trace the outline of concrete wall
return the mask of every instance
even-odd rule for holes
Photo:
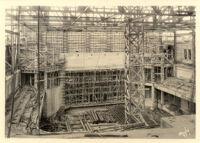
[[[194,54],[192,50],[192,45],[191,40],[190,42],[183,44],[185,43],[181,43],[177,44],[176,50],[177,48],[176,59],[179,64],[180,63],[192,64],[193,62],[193,58]],[[191,53],[192,59],[190,60],[185,60],[184,57],[184,49],[191,49]]]
[[[186,100],[182,99],[181,100],[181,110],[185,112],[186,113],[195,113],[195,104]]]
[[[177,64],[175,68],[176,76],[181,79],[191,80],[193,79],[194,69],[193,64],[194,66],[194,56],[195,54],[193,48],[194,48],[193,41],[192,33],[189,31],[186,32],[186,33],[177,37],[176,50],[176,60]],[[192,50],[191,51],[191,59],[185,59],[184,54],[184,50],[187,50],[187,58],[188,56],[188,49]]]
[[[193,64],[194,61],[193,60],[194,54],[192,48],[193,50],[192,38],[192,34],[188,34],[186,35],[185,35],[177,37],[176,50],[176,60],[178,63],[187,64]],[[191,49],[191,60],[187,60],[189,59],[186,60],[184,57],[184,49]]]
[[[122,52],[107,52],[103,53],[69,53],[61,54],[60,57],[61,59],[65,57],[66,64],[65,65],[66,70],[88,70],[101,69],[112,68],[110,69],[117,68],[124,68],[124,66],[125,54]]]
[[[46,110],[46,116],[48,117],[57,112],[61,105],[62,104],[61,99],[62,99],[61,96],[61,87],[59,86],[49,89],[47,89],[46,94],[47,92],[46,101],[47,106],[46,104],[47,107]]]
[[[177,64],[176,67],[176,74],[177,78],[188,80],[193,80],[194,68],[192,66],[188,66],[180,64]]]
[[[6,95],[5,99],[7,100],[11,94],[15,92],[17,88],[21,85],[21,74],[20,70],[18,70],[12,75],[6,76],[5,83],[5,97]]]

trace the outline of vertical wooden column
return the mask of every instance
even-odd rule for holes
[[[164,80],[165,76],[164,64],[165,66],[165,56],[166,55],[162,54],[161,59],[161,84]],[[162,90],[161,93],[161,107],[164,103],[164,95]],[[164,44],[162,42],[162,33],[159,33],[159,37],[160,45]]]
[[[193,70],[193,76],[194,82],[196,77],[196,71],[195,73],[196,67],[196,51],[195,38],[195,31],[196,30],[192,29],[192,60],[194,69]]]
[[[130,39],[129,41],[130,37],[129,38],[130,31],[130,27],[128,22],[125,30],[125,38],[126,36],[125,45],[125,77],[124,75],[125,83],[125,97],[124,95],[125,99],[125,123],[129,123],[129,118],[128,120],[130,113],[130,92],[129,92],[130,90],[129,85],[130,85],[129,74],[129,62],[130,46]]]
[[[39,73],[40,69],[40,6],[38,6],[38,17],[37,21],[38,19],[37,24],[38,24],[37,27],[38,28],[37,31],[37,67],[38,67],[37,71],[37,75],[34,76],[37,77],[37,85],[38,93],[37,97],[38,107],[38,135],[40,135],[40,127],[39,129],[40,125],[40,71]]]
[[[14,74],[15,66],[15,49],[13,45],[14,45],[14,34],[13,33],[10,34],[11,36],[11,73]],[[11,18],[11,29],[12,33],[14,31],[13,21],[13,18]],[[13,8],[11,8],[11,15],[13,15]]]
[[[14,62],[14,57],[15,53],[14,55],[13,41],[13,34],[11,34],[11,61],[12,59],[11,64],[11,73],[14,74],[14,65],[15,67]],[[14,109],[14,93],[12,96],[12,104],[11,111],[10,124],[8,134],[8,138],[10,138],[12,126],[13,111]],[[11,31],[13,31],[13,20],[11,17]],[[12,11],[13,11],[11,6],[11,16],[13,14]]]
[[[161,74],[160,72],[161,78],[161,84],[164,80],[164,73],[165,75],[164,69],[164,65],[165,55],[163,54],[161,58]]]
[[[144,59],[145,45],[144,40],[145,42],[145,38],[144,35],[145,37],[144,32],[144,26],[142,26],[142,46],[141,44],[142,48],[142,52],[141,57],[142,55],[141,59],[142,57],[142,64],[141,62],[142,66],[141,64],[142,74],[141,83],[142,87],[141,85],[142,89],[141,87],[142,91],[141,90],[142,94],[140,98],[140,99],[142,103],[140,104],[144,104],[142,106],[143,109],[142,110],[146,109],[145,108],[145,72]]]
[[[161,107],[163,107],[164,103],[164,93],[165,92],[161,91]]]
[[[17,62],[17,66],[20,66],[19,65],[20,50],[20,18],[21,12],[21,8],[19,5],[18,10],[18,19],[17,23],[18,21],[17,25],[18,29],[17,27],[18,34],[17,39],[17,58],[16,56]],[[20,69],[18,67],[16,68]],[[21,83],[20,82],[20,84],[21,84]]]
[[[151,109],[154,110],[156,106],[156,100],[155,89],[154,85],[155,81],[154,66],[155,65],[152,65],[151,70],[151,80],[152,84],[151,91],[151,98],[152,102]]]
[[[195,91],[196,79],[196,54],[195,56],[196,52],[195,35],[195,31],[196,30],[192,29],[192,56],[193,70],[193,84],[192,89],[193,87],[192,94],[193,99],[194,98],[196,97],[195,93],[196,95]]]
[[[47,103],[48,101],[47,98],[48,100],[47,95],[48,97],[47,92],[47,84],[48,80],[47,77],[47,73],[48,72],[44,71],[44,88],[45,94],[43,104],[42,114],[42,118],[47,118],[47,112],[48,108],[47,110]]]
[[[165,74],[164,70],[164,66],[165,62],[164,64],[165,60],[165,56],[163,53],[161,56],[161,84],[164,80],[164,74]],[[159,32],[159,41],[161,47],[163,45],[162,38],[162,32]]]
[[[173,69],[173,76],[176,77],[177,76],[176,73],[176,62],[177,58],[176,60],[177,53],[176,40],[177,39],[176,36],[176,31],[174,31],[174,52],[173,56],[174,60]]]
[[[65,105],[65,101],[64,98],[66,95],[65,94],[65,90],[64,86],[65,82],[65,73],[63,69],[61,72],[60,70],[60,78],[59,76],[60,80],[60,87],[62,95],[61,93],[60,96],[60,101],[61,105]]]
[[[48,44],[47,46],[47,40],[48,32],[47,32],[43,35],[45,35],[45,48],[44,46],[46,53],[46,55],[44,57],[45,66],[44,75],[44,90],[46,93],[47,89],[47,83],[48,85],[47,81],[48,83],[47,74],[47,63],[48,57],[47,56],[48,46],[47,48]]]

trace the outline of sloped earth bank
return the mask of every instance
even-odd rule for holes
[[[37,91],[34,87],[30,86],[25,86],[17,92],[14,98],[13,116],[12,120],[11,131],[11,137],[13,136],[27,134],[33,134],[31,135],[37,134],[38,128],[38,106],[37,95]],[[8,100],[6,103],[6,108],[5,115],[6,117],[5,130],[6,135],[7,137],[8,133],[11,121],[11,115],[12,101],[13,100],[9,99]],[[42,91],[40,97],[40,101],[41,103],[43,102],[44,94]]]

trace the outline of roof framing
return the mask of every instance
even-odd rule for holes
[[[83,30],[92,31],[105,30],[120,31],[124,31],[126,21],[125,20],[127,17],[132,20],[131,22],[144,25],[146,30],[151,30],[156,28],[159,29],[164,29],[168,30],[175,29],[188,29],[195,28],[195,7],[185,6],[178,6],[174,7],[168,6],[157,7],[153,6],[148,6],[144,7],[140,6],[127,6],[129,7],[121,6],[109,8],[103,7],[84,6],[72,7],[49,7],[43,6],[40,10],[40,25],[46,27],[45,30],[56,31],[85,31]],[[12,19],[16,21],[20,20],[21,24],[28,27],[36,32],[37,26],[37,7],[33,6],[29,7],[24,6],[22,7],[18,7],[6,9],[6,24],[7,26],[11,25],[10,20]],[[142,21],[137,19],[136,15],[140,15],[139,19],[143,19]],[[18,25],[14,21],[11,26],[15,26]],[[20,8],[20,16],[17,14]]]

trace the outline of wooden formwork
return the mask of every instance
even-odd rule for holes
[[[124,100],[123,93],[124,95],[124,70],[122,69],[115,69],[109,70],[111,69],[104,69],[106,70],[102,70],[94,71],[96,70],[84,71],[66,71],[65,74],[64,91],[63,98],[65,102],[65,105],[79,105],[84,104],[89,106],[91,104],[95,104],[93,105],[100,103],[104,104],[109,103],[113,103]]]

